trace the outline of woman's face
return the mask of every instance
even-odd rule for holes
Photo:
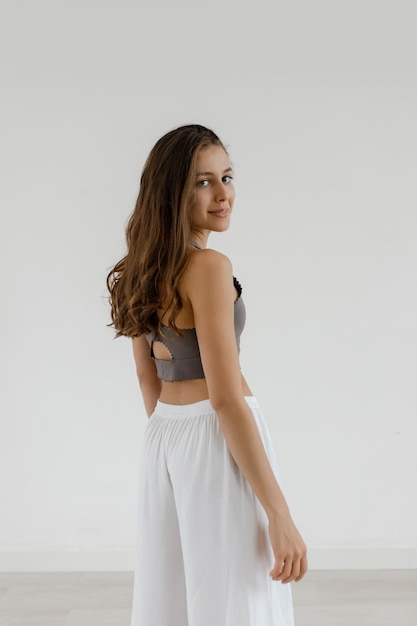
[[[191,206],[191,217],[194,230],[207,237],[210,231],[222,232],[228,229],[235,196],[232,167],[225,151],[221,146],[212,145],[201,150],[197,158],[197,171],[195,183],[195,191]]]

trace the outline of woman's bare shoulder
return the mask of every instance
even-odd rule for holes
[[[188,302],[192,302],[196,298],[204,300],[210,293],[213,297],[213,290],[217,293],[222,291],[222,287],[228,290],[233,288],[232,275],[233,277],[232,264],[229,258],[224,254],[212,249],[199,250],[192,254],[182,281],[182,292]]]
[[[216,250],[207,248],[208,249],[199,250],[192,254],[187,269],[191,275],[204,273],[206,275],[228,273],[232,270],[232,265],[230,259],[224,254]]]

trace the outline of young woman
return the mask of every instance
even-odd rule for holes
[[[262,412],[239,368],[239,339],[246,319],[241,287],[226,256],[206,247],[210,232],[224,232],[229,226],[235,197],[232,168],[225,147],[212,131],[199,125],[188,125],[169,132],[157,142],[148,157],[142,174],[138,200],[126,230],[128,253],[112,270],[107,279],[110,296],[112,320],[117,335],[132,337],[136,369],[149,421],[146,429],[140,472],[137,557],[131,626],[292,626],[293,618],[290,581],[299,581],[307,571],[306,547],[294,524],[278,482],[276,460]]]

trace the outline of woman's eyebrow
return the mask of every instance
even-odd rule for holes
[[[196,176],[203,176],[214,175],[214,173],[209,171],[204,171],[206,172],[197,172]],[[229,167],[223,171],[223,174],[227,173],[232,171],[232,167]]]

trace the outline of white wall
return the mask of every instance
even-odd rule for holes
[[[416,283],[417,51],[415,32],[417,9],[412,1],[229,2],[96,0],[19,2],[3,1],[0,46],[2,68],[1,309],[0,570],[133,568],[138,464],[146,419],[136,381],[129,339],[112,340],[104,280],[109,269],[124,253],[124,228],[136,198],[140,172],[147,153],[161,134],[182,123],[199,122],[214,128],[229,146],[236,169],[237,202],[231,232],[212,238],[211,244],[230,255],[243,289],[249,317],[242,341],[242,367],[266,414],[279,457],[285,492],[310,549],[312,567],[417,567],[416,451],[417,297]]]

